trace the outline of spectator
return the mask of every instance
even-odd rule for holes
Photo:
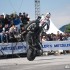
[[[9,24],[9,15],[6,14],[4,21],[4,24]]]
[[[2,23],[2,27],[4,27],[5,23],[4,22],[4,15],[1,15],[0,20],[1,25]]]
[[[4,39],[2,41],[4,42],[8,42],[9,40],[9,26],[10,25],[6,24],[5,25],[3,28],[3,35],[2,39]]]
[[[27,15],[24,11],[22,18],[21,19],[24,26],[27,24],[28,24],[29,18],[28,17],[28,13]]]
[[[60,40],[60,36],[59,31],[57,31],[56,38],[56,40]]]
[[[21,31],[20,29],[21,37],[21,41],[22,41],[26,40],[26,36],[25,38],[26,34],[26,31],[24,27],[25,26],[21,26]]]
[[[21,21],[21,20],[17,15],[13,20],[14,25],[19,29],[20,29]]]
[[[63,36],[63,40],[68,40],[68,36],[66,32]]]
[[[2,27],[3,29],[2,24],[2,23],[0,23],[0,34],[3,30]]]
[[[60,39],[60,41],[63,41],[63,36],[61,32],[59,37]]]
[[[2,31],[3,31],[2,27],[2,23],[0,23],[0,42],[2,42]]]
[[[51,35],[52,34],[48,34],[48,37],[49,41],[53,41],[53,39]]]
[[[47,41],[46,38],[46,36],[42,36],[42,42]]]
[[[16,28],[14,24],[12,24],[9,30],[9,34],[10,38],[9,36],[10,42],[16,42],[17,41],[14,36],[16,31]]]

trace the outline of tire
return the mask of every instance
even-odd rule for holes
[[[43,50],[37,50],[37,54],[38,56],[42,56],[43,54]]]
[[[36,50],[35,50],[31,48],[30,47],[27,51],[27,58],[29,61],[33,61],[35,59],[36,55]]]

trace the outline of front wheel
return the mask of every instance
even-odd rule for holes
[[[36,55],[36,50],[35,49],[29,48],[27,51],[27,58],[29,61],[33,61],[35,59]]]

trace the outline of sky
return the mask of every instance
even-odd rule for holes
[[[57,28],[63,27],[62,26],[67,24],[70,23],[70,0],[40,0],[40,13],[42,14],[46,14],[44,13],[50,12],[51,14],[51,19],[53,23],[54,23]],[[35,4],[34,0],[0,0],[0,14],[5,13],[6,14],[10,14],[14,12],[17,12],[17,15],[19,12],[23,13],[24,12],[28,13],[31,19],[35,19]]]

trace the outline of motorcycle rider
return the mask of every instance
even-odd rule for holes
[[[50,24],[50,20],[49,19],[51,14],[49,13],[48,13],[43,17],[45,18],[43,18],[39,16],[38,17],[37,19],[29,23],[25,28],[27,31],[27,36],[26,34],[27,41],[26,39],[28,46],[29,44],[29,48],[31,48],[35,49],[35,48],[39,50],[41,50],[42,46],[43,45],[39,45],[42,44],[40,42],[40,34],[43,30],[43,29],[47,24],[47,31],[49,28]],[[39,42],[40,44],[38,44]],[[37,41],[36,42],[36,40],[37,40]],[[37,42],[38,42],[38,43],[37,44]],[[38,46],[38,47],[37,48],[37,46]]]

